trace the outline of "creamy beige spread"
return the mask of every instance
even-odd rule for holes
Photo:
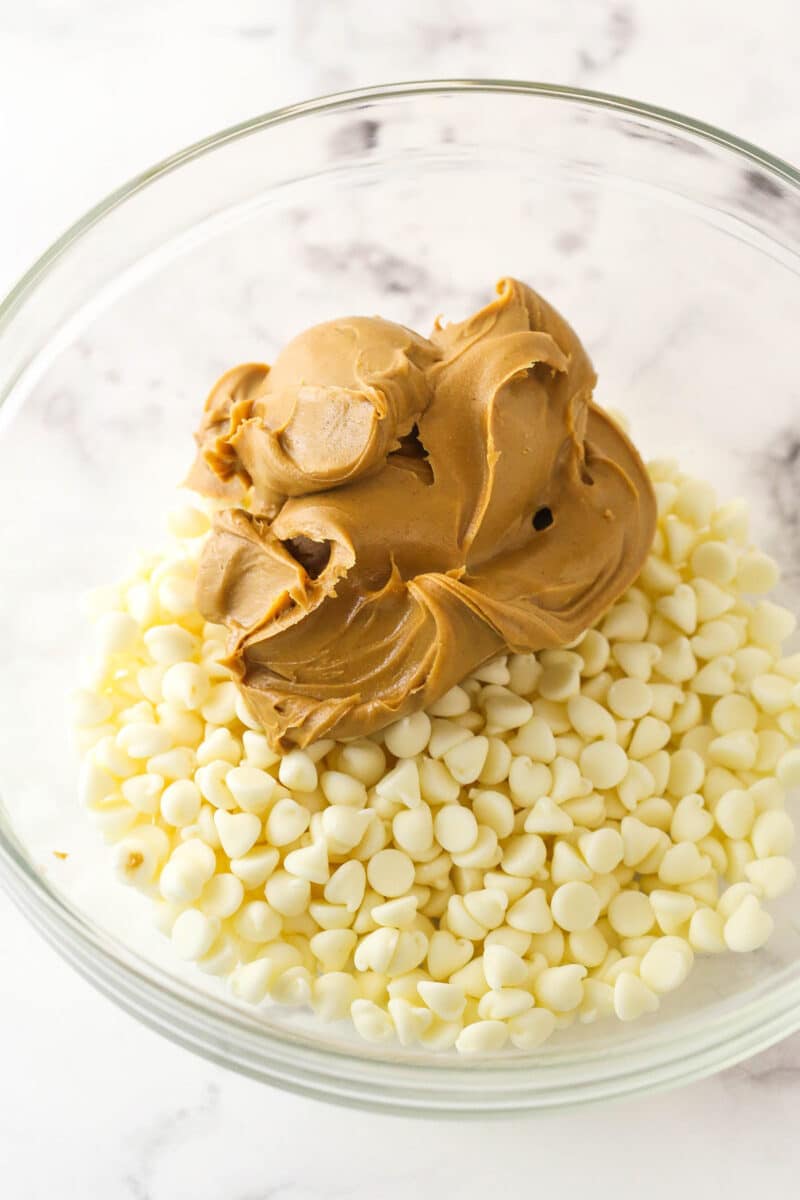
[[[197,438],[200,451],[189,481],[197,489],[231,502],[217,515],[200,563],[197,604],[205,617],[230,629],[229,660],[250,707],[276,746],[306,745],[326,735],[345,738],[367,734],[431,703],[480,664],[508,648],[521,651],[564,645],[593,623],[635,578],[651,546],[656,516],[653,492],[639,455],[619,427],[591,401],[596,374],[576,334],[557,312],[531,289],[512,279],[502,279],[495,300],[462,323],[435,326],[429,339],[380,318],[347,317],[310,328],[287,345],[272,367],[250,363],[226,373],[211,391]]]

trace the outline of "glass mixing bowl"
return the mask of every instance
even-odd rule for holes
[[[731,1064],[800,1027],[800,933],[795,896],[775,906],[776,933],[762,952],[700,961],[686,986],[665,999],[659,1015],[627,1025],[611,1022],[565,1030],[533,1055],[506,1053],[478,1061],[372,1046],[292,1010],[237,1008],[213,979],[179,970],[151,927],[147,902],[113,880],[108,854],[78,808],[66,705],[85,628],[77,598],[88,587],[114,580],[133,549],[159,540],[165,510],[192,456],[191,433],[209,385],[229,363],[270,358],[292,334],[313,322],[346,312],[376,313],[425,330],[439,310],[456,320],[486,302],[499,275],[513,273],[546,294],[573,322],[600,371],[599,400],[630,415],[635,438],[647,456],[675,456],[727,495],[745,495],[752,505],[756,538],[783,563],[782,601],[800,611],[800,391],[795,370],[800,261],[800,175],[756,148],[680,116],[606,96],[531,84],[456,81],[393,86],[316,101],[258,118],[183,151],[120,189],[64,235],[27,274],[0,309],[0,548],[4,571],[0,602],[0,864],[5,885],[35,927],[101,991],[164,1035],[228,1067],[296,1091],[377,1110],[482,1115],[558,1108],[673,1085]]]

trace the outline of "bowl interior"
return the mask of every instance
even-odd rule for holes
[[[17,298],[2,330],[0,435],[0,545],[7,583],[0,592],[0,790],[7,820],[30,872],[86,919],[172,973],[177,971],[168,946],[151,929],[147,903],[113,881],[108,854],[77,807],[66,703],[87,629],[78,598],[87,588],[115,580],[136,549],[160,544],[166,511],[192,457],[191,433],[210,383],[230,364],[252,359],[269,361],[290,336],[315,321],[346,313],[378,313],[426,332],[438,312],[456,320],[488,300],[499,275],[516,274],[552,300],[573,324],[596,362],[599,402],[628,414],[635,439],[647,457],[672,457],[716,485],[722,497],[746,496],[752,506],[755,538],[783,564],[782,600],[800,613],[800,391],[795,364],[800,255],[800,192],[788,175],[694,129],[593,99],[513,89],[400,92],[359,98],[250,128],[183,157],[87,225],[56,257],[36,287]],[[646,1055],[653,1042],[671,1041],[677,1058],[684,1034],[717,1025],[742,1005],[767,1004],[779,985],[800,986],[800,930],[792,897],[775,907],[778,928],[768,948],[754,955],[705,960],[653,1020],[567,1029],[535,1055],[538,1066],[583,1063],[589,1076],[612,1051]],[[416,1051],[375,1051],[336,1028],[319,1028],[302,1015],[273,1007],[258,1018],[266,1032],[287,1029],[320,1046],[347,1046],[365,1059],[441,1062]],[[194,985],[213,992],[219,985],[192,971]]]

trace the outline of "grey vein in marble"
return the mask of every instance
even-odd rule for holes
[[[212,1125],[220,1106],[220,1085],[210,1081],[206,1086],[203,1096],[195,1103],[175,1110],[165,1116],[157,1111],[150,1125],[143,1125],[128,1148],[136,1163],[124,1176],[124,1185],[131,1200],[153,1200],[152,1182],[164,1153],[173,1151],[181,1142],[194,1140]]]

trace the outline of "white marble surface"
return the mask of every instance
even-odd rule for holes
[[[420,0],[390,5],[368,0],[260,0],[142,0],[135,6],[115,0],[5,0],[0,6],[0,110],[3,114],[4,185],[0,191],[0,288],[4,289],[69,221],[122,180],[182,144],[254,113],[325,91],[401,78],[474,75],[541,79],[598,88],[672,107],[726,127],[795,162],[800,159],[797,111],[800,56],[800,14],[793,0],[763,0],[756,9],[740,0],[700,4],[693,0],[511,0],[433,4]],[[475,1126],[358,1116],[273,1091],[215,1068],[143,1030],[87,986],[31,933],[23,918],[0,896],[0,1008],[5,1036],[0,1091],[0,1193],[12,1200],[101,1197],[141,1200],[248,1200],[455,1195],[471,1200],[499,1188],[512,1198],[541,1187],[623,1196],[641,1187],[657,1200],[679,1192],[737,1197],[760,1187],[778,1197],[793,1195],[800,1156],[795,1114],[800,1091],[800,1036],[724,1074],[675,1094],[537,1123],[525,1120]]]

